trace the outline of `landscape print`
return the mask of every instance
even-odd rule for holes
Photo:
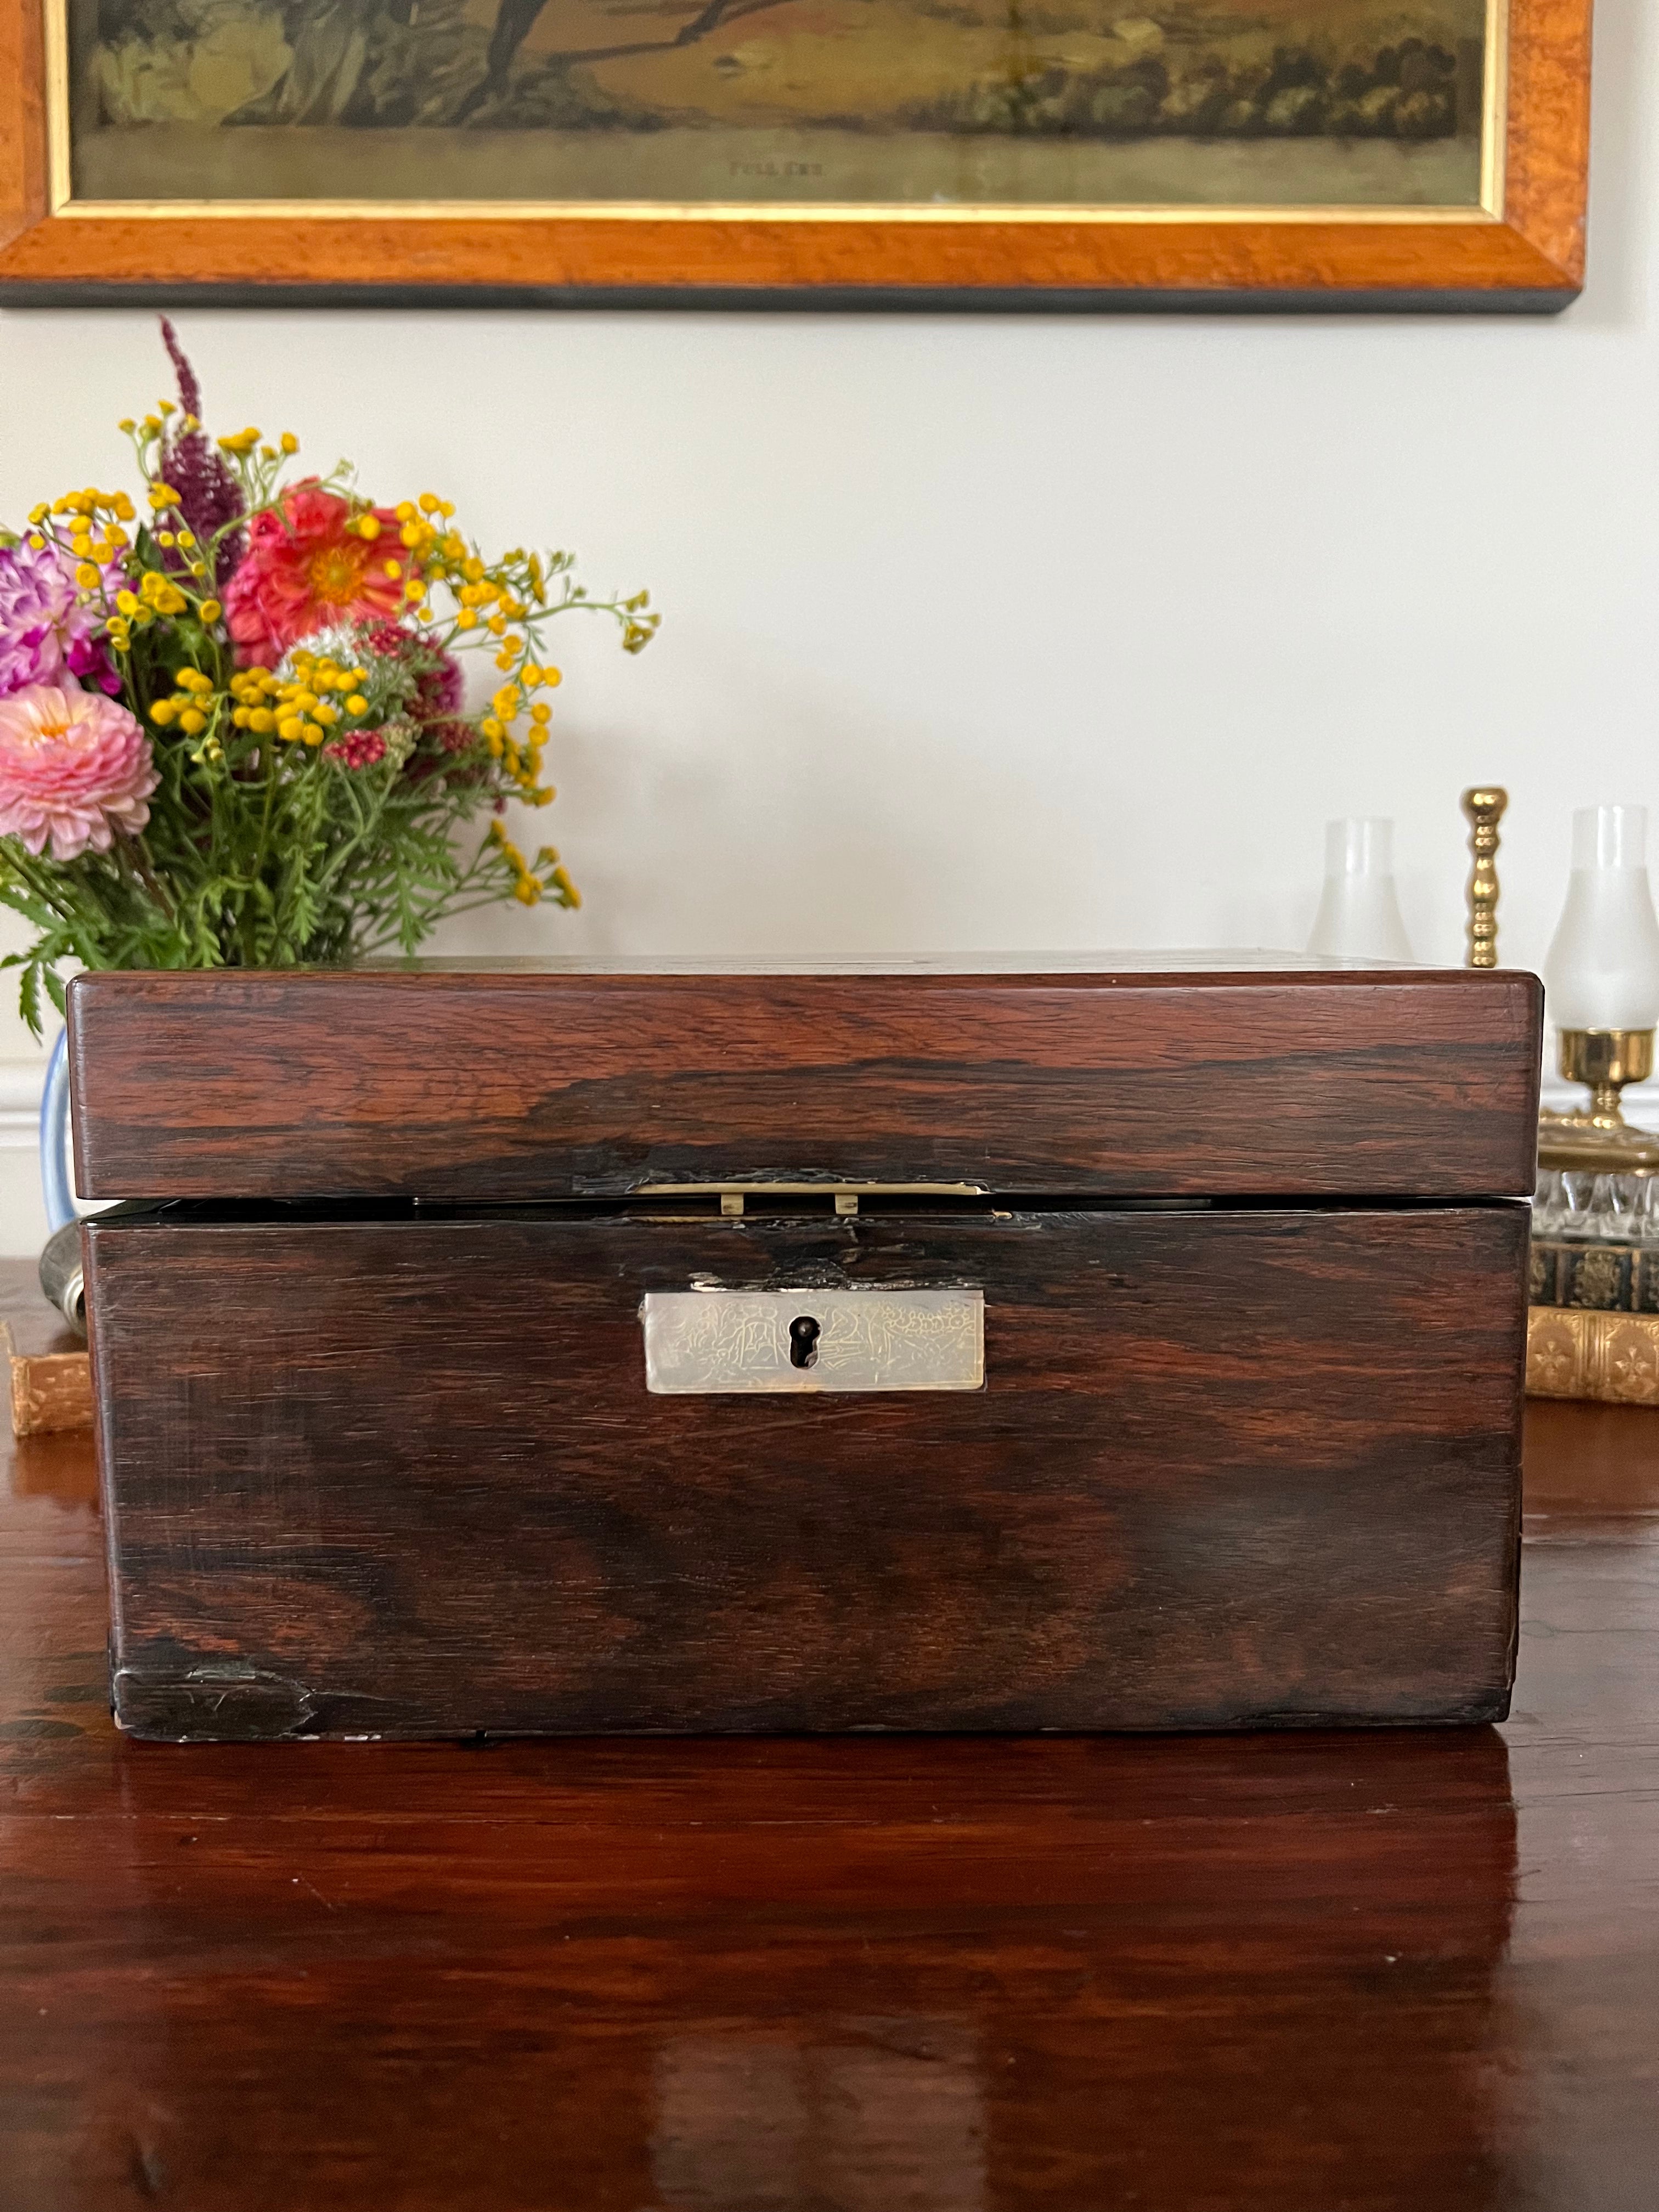
[[[1139,9],[1121,0],[67,0],[74,197],[90,200],[383,200],[962,206],[1471,206],[1480,195],[1486,0],[1183,0]]]

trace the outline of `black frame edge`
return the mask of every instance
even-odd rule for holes
[[[1246,289],[1108,288],[720,287],[316,285],[281,283],[38,282],[0,278],[0,310],[133,308],[504,309],[799,313],[1343,315],[1354,313],[1552,315],[1561,312],[1580,295],[1580,285],[1492,289]]]

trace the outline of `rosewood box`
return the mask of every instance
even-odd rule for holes
[[[1514,1657],[1528,1213],[1535,1143],[1541,992],[1531,976],[1167,955],[1151,961],[847,973],[446,965],[343,973],[88,974],[71,988],[72,1097],[81,1191],[119,1204],[85,1227],[89,1326],[111,1567],[114,1710],[135,1735],[172,1740],[667,1731],[1197,1729],[1492,1721],[1507,1711]]]

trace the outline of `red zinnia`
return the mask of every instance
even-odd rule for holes
[[[372,542],[345,527],[356,512],[347,501],[310,483],[297,483],[284,494],[278,509],[258,513],[247,525],[247,550],[223,594],[226,622],[243,665],[274,666],[294,644],[325,626],[348,621],[377,621],[398,614],[405,604],[403,576],[387,574],[388,563],[398,562],[401,550],[397,518],[390,510],[373,509],[382,534]]]

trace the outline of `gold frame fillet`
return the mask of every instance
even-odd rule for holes
[[[245,200],[78,201],[73,197],[67,0],[42,0],[46,38],[47,162],[52,216],[95,220],[311,219],[540,221],[556,219],[684,222],[1145,224],[1226,223],[1486,224],[1503,221],[1508,83],[1508,0],[1486,0],[1480,198],[1469,206],[1206,206],[976,204],[951,207],[884,203],[500,201]]]

